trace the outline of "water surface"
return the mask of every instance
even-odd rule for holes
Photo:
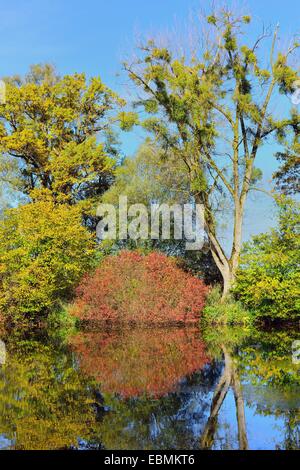
[[[292,343],[300,337],[298,330],[253,331],[237,328],[217,329],[213,328],[201,331],[197,328],[161,328],[157,329],[130,329],[103,331],[80,331],[63,339],[35,335],[25,338],[8,335],[2,337],[7,352],[1,355],[0,376],[0,448],[6,449],[174,449],[298,449],[300,445],[300,367],[292,358]]]

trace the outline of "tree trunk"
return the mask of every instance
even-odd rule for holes
[[[210,242],[210,247],[213,258],[221,274],[223,281],[223,289],[221,301],[224,302],[228,296],[234,282],[239,263],[239,259],[242,245],[242,226],[244,214],[244,208],[247,192],[240,199],[237,192],[234,201],[235,206],[234,213],[233,238],[230,257],[227,257],[218,239],[212,213],[209,207],[209,202],[206,195],[194,194],[195,202],[204,206],[205,219],[204,224],[207,235]]]
[[[218,418],[218,414],[230,387],[232,387],[234,395],[236,407],[236,413],[238,429],[239,450],[248,450],[248,444],[244,406],[244,402],[241,385],[237,370],[234,361],[224,345],[222,345],[225,365],[224,370],[216,387],[212,401],[210,413],[208,420],[200,439],[200,449],[210,449],[214,443],[214,439],[217,428]]]
[[[223,345],[222,348],[224,353],[224,357],[225,365],[224,370],[216,387],[212,401],[209,418],[202,434],[200,441],[200,449],[210,449],[213,444],[216,430],[217,426],[218,414],[226,396],[230,386],[232,378],[232,360],[225,347]]]
[[[246,424],[244,406],[244,401],[242,393],[241,384],[236,370],[234,366],[233,371],[232,382],[232,386],[234,393],[235,400],[236,406],[236,412],[237,418],[238,428],[239,450],[248,450],[248,442],[246,428]]]
[[[225,301],[234,283],[239,264],[239,259],[242,246],[242,227],[244,211],[244,201],[237,200],[235,204],[233,239],[230,257],[227,257],[216,239],[215,234],[209,234],[209,227],[208,230],[208,235],[211,242],[212,255],[219,269],[223,279],[223,289],[221,302]]]
[[[223,282],[223,288],[222,292],[221,303],[225,302],[228,296],[234,282],[235,278],[235,272],[233,272],[232,266],[230,260],[226,259],[226,261],[221,263],[220,263],[217,257],[215,257],[213,251],[212,253],[213,257],[221,274]]]
[[[223,288],[221,300],[221,303],[224,303],[228,297],[230,291],[234,282],[234,277],[232,272],[230,268],[228,269],[230,270],[223,272],[225,273],[221,272],[223,279]]]

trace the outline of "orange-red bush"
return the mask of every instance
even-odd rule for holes
[[[144,394],[159,397],[174,391],[180,380],[203,368],[209,361],[204,343],[198,329],[190,328],[149,328],[147,329],[128,329],[119,331],[101,332],[81,332],[70,339],[70,344],[73,350],[77,353],[81,369],[87,374],[95,378],[100,384],[101,392],[120,394],[124,398],[139,396]]]
[[[93,275],[86,276],[77,290],[76,300],[71,310],[74,315],[85,320],[102,320],[116,322],[156,323],[182,322],[189,323],[197,321],[204,305],[207,288],[202,281],[181,270],[176,264],[175,260],[156,252],[144,256],[138,252],[122,251],[119,255],[107,257]]]

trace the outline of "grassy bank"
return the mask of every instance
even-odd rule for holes
[[[209,292],[206,301],[206,305],[202,313],[202,323],[209,325],[235,325],[248,326],[253,324],[255,319],[255,315],[252,311],[245,309],[241,303],[237,301],[231,296],[223,303],[221,301],[221,291],[218,285]]]

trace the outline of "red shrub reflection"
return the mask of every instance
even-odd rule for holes
[[[158,397],[175,390],[177,383],[186,376],[200,369],[209,361],[205,351],[205,346],[199,337],[199,330],[181,329],[165,329],[129,330],[120,332],[106,333],[81,333],[72,338],[71,346],[78,354],[80,365],[84,372],[94,377],[101,385],[101,391],[119,394],[127,398],[147,394]]]
[[[208,289],[201,280],[181,270],[176,264],[175,260],[160,253],[154,252],[144,256],[137,252],[123,251],[116,256],[110,256],[104,259],[100,266],[93,275],[85,277],[77,290],[77,296],[71,313],[83,320],[95,320],[117,322],[156,323],[184,322],[185,323],[197,321],[204,306],[206,296]]]

